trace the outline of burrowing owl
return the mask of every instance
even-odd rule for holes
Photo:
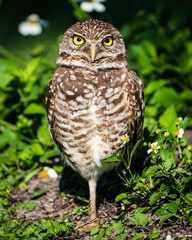
[[[47,97],[47,111],[51,134],[56,143],[63,154],[67,163],[75,170],[88,180],[90,196],[90,220],[96,218],[96,184],[99,176],[118,164],[101,161],[123,151],[125,146],[122,140],[122,136],[128,136],[130,140],[128,144],[132,147],[142,135],[142,131],[144,107],[144,93],[142,81],[137,74],[128,68],[126,58],[126,52],[124,42],[118,30],[110,24],[97,20],[85,20],[87,21],[78,22],[69,28],[64,34],[59,46],[57,62],[57,69],[52,77],[48,88]]]

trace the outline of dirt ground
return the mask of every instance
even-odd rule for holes
[[[64,171],[57,179],[41,178],[39,174],[33,177],[23,189],[14,189],[9,198],[9,205],[14,206],[21,202],[30,201],[36,204],[35,210],[28,211],[24,208],[17,210],[17,215],[12,217],[24,221],[28,220],[32,222],[36,220],[40,222],[42,218],[47,219],[51,218],[60,221],[60,215],[71,214],[68,220],[74,222],[76,226],[75,230],[71,236],[63,237],[63,239],[83,239],[87,240],[91,238],[88,233],[80,233],[77,226],[85,225],[89,219],[86,213],[82,215],[72,214],[74,209],[77,207],[87,206],[87,203],[82,199],[84,198],[88,199],[88,187],[87,183],[80,175],[69,168],[67,166]],[[119,216],[121,212],[121,205],[114,202],[115,196],[119,193],[123,192],[123,186],[122,182],[114,171],[109,173],[98,182],[97,197],[97,208],[101,224],[110,222],[112,216]],[[184,238],[187,239],[192,239],[192,226],[187,225],[183,222],[179,222],[173,226],[169,224],[164,224],[158,225],[158,218],[149,213],[148,212],[149,223],[145,226],[136,226],[135,224],[128,221],[124,221],[125,231],[128,232],[131,240],[132,232],[137,233],[144,232],[146,237],[154,230],[158,231],[160,235],[159,239],[166,239],[166,237],[169,233],[175,240]],[[50,190],[45,194],[36,199],[30,199],[31,194],[43,188],[46,188]],[[186,131],[186,136],[189,140],[188,144],[192,144],[192,131]],[[132,209],[128,209],[127,217],[133,216],[134,210],[134,203]],[[66,195],[61,197],[61,191],[64,191]],[[114,239],[113,235],[108,239]]]

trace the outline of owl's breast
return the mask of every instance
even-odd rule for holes
[[[55,101],[54,122],[54,138],[67,157],[68,163],[81,172],[82,170],[98,168],[104,168],[101,162],[101,160],[109,157],[123,148],[121,137],[127,133],[131,124],[132,113],[129,107],[129,100],[124,71],[120,76],[115,71],[111,72],[107,72],[93,73],[89,72],[82,73],[65,71],[60,79],[54,79],[58,82],[55,86],[57,90],[55,94],[54,103]]]

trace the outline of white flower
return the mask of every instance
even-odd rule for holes
[[[121,137],[121,139],[123,143],[124,144],[125,144],[130,141],[130,139],[128,135],[126,133],[125,135]]]
[[[151,148],[149,149],[148,149],[147,153],[150,154],[152,152],[157,153],[158,149],[160,149],[160,146],[158,146],[158,142],[155,142],[151,144]]]
[[[167,235],[166,238],[166,240],[175,240],[170,236],[172,235]]]
[[[105,2],[107,0],[87,0],[89,1],[85,1],[80,4],[81,9],[85,11],[86,12],[91,12],[95,10],[95,11],[100,12],[104,12],[106,8],[105,7],[101,2]]]
[[[48,167],[44,167],[44,169],[45,170],[41,171],[40,176],[43,178],[47,178],[48,177],[53,178],[57,178],[58,176],[57,172],[53,169]]]
[[[41,34],[42,30],[42,26],[48,26],[48,22],[46,20],[40,19],[38,15],[36,14],[31,14],[31,15],[27,17],[26,21],[21,22],[18,26],[18,32],[24,36],[31,35],[33,36]]]
[[[175,134],[178,138],[182,138],[184,133],[184,130],[181,128],[175,132]]]

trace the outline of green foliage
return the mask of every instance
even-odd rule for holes
[[[13,180],[5,182],[13,186],[18,183],[21,188],[24,184],[40,170],[38,167],[40,157],[41,162],[47,161],[48,157],[58,156],[59,152],[52,141],[48,129],[48,125],[46,117],[45,103],[45,95],[49,80],[54,70],[51,66],[50,68],[51,63],[47,63],[43,57],[39,56],[31,59],[25,66],[21,67],[17,63],[14,63],[6,59],[0,59],[0,68],[5,79],[0,86],[1,101],[0,106],[0,151],[0,170],[2,177]],[[5,190],[9,185],[2,183]]]
[[[95,228],[91,229],[90,233],[91,234],[89,235],[94,237],[91,239],[98,240],[103,239],[107,239],[113,235],[114,239],[118,240],[125,239],[127,238],[128,234],[129,233],[124,232],[125,228],[123,224],[121,223],[114,223],[110,225],[103,225],[101,229]],[[106,235],[106,238],[102,238],[105,237]]]
[[[191,172],[192,160],[192,147],[185,145],[183,149],[180,148],[183,140],[182,136],[174,135],[178,133],[177,129],[181,130],[181,126],[184,130],[189,123],[190,119],[186,117],[185,119],[178,118],[178,120],[174,119],[176,131],[173,133],[158,129],[157,133],[158,135],[156,139],[156,148],[151,148],[150,156],[145,160],[151,161],[151,164],[144,169],[141,176],[135,174],[130,180],[128,177],[124,169],[123,174],[119,174],[121,178],[127,186],[128,192],[119,194],[116,198],[116,202],[122,201],[124,205],[128,207],[134,203],[141,204],[139,203],[145,202],[142,208],[138,208],[133,217],[128,219],[138,225],[146,225],[148,222],[148,216],[142,212],[153,211],[153,214],[159,217],[159,224],[162,224],[163,222],[168,220],[173,223],[178,221],[184,220],[191,223],[192,205],[192,194],[190,184],[192,177]],[[125,159],[124,161],[125,169],[132,166],[125,164]],[[176,155],[177,150],[179,153],[179,160],[177,160]],[[125,215],[123,212],[122,217]]]
[[[31,195],[30,198],[33,199],[37,198],[50,191],[48,190],[50,189],[43,188],[39,190]]]
[[[73,223],[68,221],[67,222],[63,221],[64,222],[60,223],[51,219],[47,220],[43,219],[42,218],[41,223],[36,222],[30,223],[28,220],[23,223],[17,220],[11,220],[8,215],[6,211],[1,208],[1,205],[0,207],[0,220],[1,224],[0,231],[0,237],[2,240],[11,239],[22,239],[26,240],[31,239],[49,239],[55,237],[63,236],[67,236],[72,229],[73,225]],[[30,203],[29,203],[18,204],[17,209],[23,207],[28,207],[28,210],[32,210],[32,205],[30,209]],[[62,221],[62,216],[61,219]]]
[[[146,215],[142,213],[136,212],[134,217],[129,218],[130,221],[135,223],[138,227],[140,225],[144,226],[148,223],[148,219],[147,215]]]
[[[73,210],[73,214],[77,214],[78,216],[82,215],[86,213],[88,213],[88,208],[85,206],[80,208],[78,207],[77,207]]]

